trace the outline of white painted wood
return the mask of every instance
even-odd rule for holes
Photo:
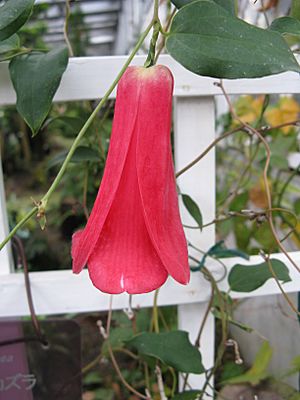
[[[6,207],[5,195],[3,177],[1,159],[0,157],[0,242],[7,236],[8,230],[7,212]],[[12,265],[11,252],[10,243],[0,252],[0,275],[9,274],[13,269]]]
[[[80,275],[73,275],[70,269],[62,271],[32,272],[30,276],[36,311],[41,315],[60,314],[72,312],[87,312],[107,310],[108,300],[109,295],[101,293],[92,284],[85,269]],[[208,302],[210,293],[210,286],[200,273],[192,273],[191,280],[188,286],[179,285],[170,278],[159,292],[158,305],[169,305]],[[24,316],[28,314],[23,274],[8,274],[0,277],[0,316]],[[261,296],[280,293],[275,281],[272,279],[260,288],[250,293],[243,293],[231,292],[232,297],[236,299]],[[290,293],[300,291],[300,284],[299,273],[286,260],[282,254],[275,254],[274,258],[284,261],[289,268],[292,281],[284,284],[285,292]],[[133,307],[151,307],[153,303],[153,293],[133,296]],[[252,256],[248,262],[237,258],[226,259],[228,270],[236,263],[249,264],[262,262],[261,256]],[[114,297],[113,309],[121,309],[128,306],[128,297],[125,293]],[[289,253],[300,266],[300,252]],[[223,280],[219,286],[222,291],[228,291],[227,280]],[[215,267],[208,267],[218,276]]]
[[[63,76],[61,84],[55,97],[55,101],[68,101],[86,99],[97,99],[102,97],[120,70],[126,60],[126,56],[113,56],[111,57],[95,57],[71,58],[65,74]],[[291,72],[281,74],[257,79],[224,80],[226,91],[230,94],[300,93],[300,83],[299,74]],[[198,76],[188,71],[168,55],[161,55],[159,62],[170,67],[175,77],[175,96],[196,96],[217,95],[221,94],[220,89],[213,84],[217,79]],[[15,94],[9,78],[8,67],[8,63],[0,63],[0,105],[5,104],[15,104]],[[131,65],[143,65],[145,58],[144,56],[136,56]]]
[[[214,85],[215,79],[198,76],[186,70],[175,61],[168,56],[160,56],[160,63],[170,66],[175,78],[175,153],[176,169],[179,170],[201,152],[214,139],[214,111],[213,96],[221,94],[220,89]],[[43,315],[107,310],[109,302],[109,295],[103,294],[93,287],[85,270],[80,276],[74,276],[70,270],[30,273],[34,302],[37,313]],[[71,59],[54,101],[68,101],[101,98],[125,62],[126,57],[92,57]],[[179,323],[180,328],[188,330],[193,341],[205,311],[210,292],[209,284],[205,281],[200,273],[194,273],[188,286],[184,287],[169,279],[159,293],[158,305],[178,305]],[[182,192],[190,194],[198,203],[207,222],[214,218],[215,197],[215,163],[213,150],[197,165],[178,180]],[[0,252],[0,317],[22,316],[29,315],[23,276],[19,274],[10,274],[9,261],[9,251],[7,247]],[[300,81],[298,73],[286,73],[259,79],[225,80],[224,84],[228,94],[300,93]],[[204,365],[208,368],[212,365],[214,348],[214,319],[210,316],[204,332],[201,345]],[[15,104],[15,95],[9,77],[7,64],[0,62],[0,105]],[[204,229],[201,237],[198,231],[187,231],[188,239],[205,250],[214,243],[214,227]],[[280,293],[275,281],[270,279],[262,288],[250,293],[232,293],[232,298],[241,298],[261,296]],[[273,256],[282,260],[289,266],[292,281],[284,285],[285,291],[289,293],[300,291],[299,274],[281,253]],[[6,223],[6,219],[3,184],[3,179],[0,173],[0,239],[3,238]],[[153,303],[153,293],[133,296],[133,307],[150,307]],[[228,270],[236,263],[258,263],[262,261],[261,257],[251,257],[249,262],[236,258],[224,260]],[[121,309],[128,307],[128,295],[114,296],[113,309]],[[211,262],[208,266],[217,277],[223,273],[215,263]],[[193,387],[201,387],[201,379],[192,376],[190,382]],[[146,58],[139,56],[134,59],[133,65],[142,65]],[[183,209],[183,222],[194,223]],[[227,281],[220,282],[220,290],[228,291]],[[291,255],[300,265],[300,251]]]
[[[187,98],[176,98],[174,114],[174,130],[175,166],[178,171],[185,166],[198,155],[215,139],[215,124],[214,97],[189,97]],[[180,177],[177,181],[181,192],[189,195],[197,202],[203,215],[210,221],[215,218],[215,153],[213,149],[203,160]],[[196,337],[199,327],[199,323],[203,318],[208,303],[191,304],[183,305],[178,302],[178,318],[179,328],[188,331],[192,340]],[[199,248],[205,251],[215,243],[214,225],[203,230],[201,234],[199,230],[185,229],[187,240]],[[210,317],[210,321],[205,328],[205,332],[202,341],[203,345],[201,351],[205,368],[210,368],[214,362],[214,326],[213,317]],[[188,382],[192,388],[201,389],[205,380],[204,376],[190,375]],[[183,223],[187,225],[195,225],[195,221],[182,206],[181,211]],[[202,255],[190,248],[190,254],[199,259]],[[203,282],[206,287],[209,283]]]

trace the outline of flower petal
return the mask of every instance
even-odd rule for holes
[[[176,187],[172,156],[170,137],[172,102],[173,79],[170,71],[164,66],[151,67],[156,69],[156,79],[144,80],[139,103],[139,115],[136,122],[137,136],[137,173],[147,229],[160,258],[169,274],[177,281],[184,284],[188,283],[190,275],[188,260],[187,245],[183,230],[179,213]]]
[[[128,68],[119,83],[117,94],[112,132],[109,150],[104,173],[99,191],[92,211],[84,230],[77,232],[73,235],[72,245],[73,273],[79,273],[85,266],[89,257],[92,252],[97,241],[106,219],[119,184],[122,172],[126,158],[137,115],[137,106],[140,93],[141,85],[138,85],[135,79],[135,72],[134,68]]]
[[[90,277],[94,285],[103,292],[115,294],[126,291],[133,294],[149,292],[161,286],[165,281],[168,274],[157,253],[149,236],[145,223],[137,179],[136,162],[136,129],[133,136],[118,189],[105,223],[93,252],[88,260],[88,266]]]

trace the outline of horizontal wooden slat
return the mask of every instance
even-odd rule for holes
[[[122,67],[126,59],[126,56],[114,56],[110,57],[95,57],[71,58],[67,69],[62,79],[61,84],[55,97],[55,101],[65,101],[95,99],[101,98]],[[295,93],[300,93],[300,83],[299,74],[291,72],[281,74],[263,78],[255,79],[224,80],[224,84],[228,94]],[[199,96],[216,95],[221,94],[219,88],[214,85],[216,79],[198,76],[188,71],[179,64],[168,55],[164,55],[160,57],[160,63],[164,64],[170,67],[175,77],[175,96]],[[15,94],[9,78],[8,67],[8,63],[0,63],[0,104],[15,104]],[[136,56],[132,64],[135,65],[142,65],[145,59],[144,56]]]
[[[31,285],[36,312],[41,315],[100,311],[107,310],[109,302],[109,295],[102,293],[95,288],[90,281],[86,270],[79,275],[73,275],[69,269],[64,271],[37,272],[30,274]],[[201,273],[192,273],[192,278],[189,286],[183,286],[169,279],[159,292],[158,305],[188,304],[208,301],[210,293],[210,284],[203,278]],[[17,316],[24,316],[29,314],[23,275],[15,273],[1,276],[0,283],[0,317]],[[241,298],[277,294],[281,292],[273,278],[260,288],[250,293],[242,293],[232,292],[232,298]],[[287,263],[283,254],[276,254],[271,257],[284,261],[290,270],[291,282],[284,284],[284,289],[287,293],[300,291],[300,283],[299,274],[291,264]],[[154,293],[133,296],[133,307],[148,307],[152,305]],[[114,295],[113,304],[113,309],[122,309],[128,307],[128,294]],[[249,262],[237,258],[225,259],[228,270],[236,263],[248,264],[262,262],[262,258],[254,255]],[[223,270],[211,265],[210,268],[216,278],[223,274]],[[294,260],[300,264],[300,252],[290,253]],[[223,280],[220,284],[220,290],[228,291],[227,281]]]

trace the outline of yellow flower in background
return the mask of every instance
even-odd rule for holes
[[[294,98],[290,97],[280,97],[279,101],[275,107],[267,110],[265,113],[265,118],[266,122],[272,126],[276,126],[297,120],[299,116],[300,111],[300,107],[298,103]],[[286,126],[281,128],[281,129],[285,135],[289,134],[293,130],[293,126]]]
[[[245,95],[247,96],[242,96],[236,101],[235,106],[236,112],[239,117],[243,123],[247,123],[250,124],[256,121],[260,116],[262,111],[264,100],[264,96],[254,97],[255,96]]]
[[[262,209],[267,209],[268,207],[268,202],[265,184],[263,177],[260,177],[258,181],[256,183],[249,191],[249,198],[252,203],[257,207],[261,208]],[[270,192],[272,189],[272,183],[270,179],[268,179],[268,184]]]

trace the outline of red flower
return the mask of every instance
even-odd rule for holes
[[[111,140],[104,174],[94,206],[85,229],[74,234],[72,245],[73,273],[79,273],[87,263],[91,281],[101,291],[114,294],[125,292],[132,294],[149,292],[161,286],[169,274],[177,281],[186,285],[189,280],[189,270],[186,241],[180,220],[170,141],[170,133],[172,102],[173,78],[169,69],[163,66],[147,67],[129,67],[121,79],[118,86]]]

